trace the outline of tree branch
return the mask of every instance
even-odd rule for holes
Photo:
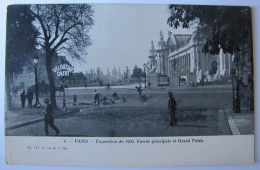
[[[61,41],[63,39],[70,30],[78,25],[82,25],[84,23],[79,22],[77,22],[75,23],[66,29],[63,34],[61,38]]]
[[[59,36],[58,35],[59,31],[60,21],[59,17],[57,13],[56,9],[55,7],[54,12],[56,18],[55,27],[55,37],[51,40],[50,45],[50,46],[56,41]]]
[[[42,29],[44,34],[45,40],[45,42],[48,42],[49,39],[48,38],[47,31],[45,27],[41,17],[35,13],[30,9],[29,11],[33,16],[37,18],[40,23]],[[38,10],[39,12],[39,9]]]
[[[45,38],[43,37],[35,37],[39,39],[45,40]]]
[[[36,43],[38,42],[35,43],[45,49],[45,46],[40,43]]]
[[[52,48],[51,53],[55,52],[56,49],[62,44],[68,40],[68,38],[65,38],[65,37],[71,29],[73,29],[75,26],[83,24],[81,22],[77,22],[75,23],[66,29],[63,34],[60,40],[57,44],[58,45],[56,45]]]
[[[48,41],[51,37],[51,32],[50,27],[47,23],[46,26],[47,24],[48,36]]]
[[[63,40],[60,40],[58,44],[52,49],[51,50],[50,52],[53,53],[56,51],[59,46],[68,40],[68,38],[64,38]]]

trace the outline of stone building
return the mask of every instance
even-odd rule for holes
[[[147,65],[147,73],[148,81],[157,86],[170,85],[178,86],[179,85],[190,85],[199,83],[219,81],[228,81],[231,79],[231,75],[232,65],[234,58],[231,54],[224,54],[222,49],[218,55],[206,54],[203,51],[204,40],[199,41],[196,39],[194,34],[173,34],[169,30],[167,39],[165,42],[162,31],[160,34],[160,40],[158,43],[158,47],[159,48],[155,49],[153,41],[151,42],[151,46],[149,58],[149,61]]]

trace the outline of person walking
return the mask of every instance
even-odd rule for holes
[[[73,105],[75,106],[77,101],[77,97],[74,93],[73,100]]]
[[[93,94],[94,102],[95,106],[97,103],[99,106],[100,102],[99,99],[100,101],[100,93],[96,91],[98,90],[94,90],[94,96]]]
[[[32,108],[32,106],[33,94],[29,89],[26,94],[26,97],[28,101],[28,108]]]
[[[45,110],[43,111],[44,113],[44,130],[45,134],[43,135],[47,135],[49,134],[48,131],[48,126],[50,126],[54,131],[55,129],[56,135],[57,137],[59,134],[59,129],[54,125],[53,112],[53,106],[49,103],[49,99],[47,98],[44,99],[45,106]]]
[[[174,126],[176,123],[177,125],[176,112],[176,101],[174,97],[173,96],[172,92],[168,92],[168,109],[170,116],[170,126]],[[174,120],[174,124],[173,123]]]
[[[152,83],[148,82],[148,88],[150,91],[151,84]]]
[[[107,85],[106,85],[109,92],[110,84],[111,83],[107,83]]]
[[[139,85],[139,88],[138,86],[134,87],[136,88],[139,95],[139,99],[141,97],[142,93],[142,89]]]
[[[26,96],[25,93],[25,91],[23,91],[20,95],[21,102],[22,108],[24,108]]]

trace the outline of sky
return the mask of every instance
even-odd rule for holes
[[[175,34],[185,34],[192,33],[193,30],[189,29],[181,29],[175,30],[167,25],[167,19],[169,16],[168,5],[153,5],[145,4],[147,5],[135,4],[94,4],[93,7],[95,12],[94,15],[95,24],[90,31],[90,36],[93,42],[93,43],[87,50],[88,54],[86,62],[76,63],[75,72],[81,71],[86,72],[86,70],[95,69],[99,66],[106,75],[107,67],[111,71],[114,66],[121,69],[122,73],[127,65],[131,71],[135,65],[143,68],[143,64],[148,61],[149,51],[151,47],[151,40],[153,40],[156,49],[160,38],[159,34],[161,30],[164,36],[164,40],[167,40],[168,36],[168,30],[172,31]]]

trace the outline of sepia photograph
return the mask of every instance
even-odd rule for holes
[[[6,5],[5,44],[3,93],[4,99],[4,118],[5,164],[22,165],[122,167],[145,166],[153,167],[170,166],[247,165],[255,163],[256,92],[255,88],[256,76],[256,67],[253,6],[247,5],[174,4],[172,1],[167,4],[127,3],[93,3],[88,2],[48,3],[11,3]],[[129,156],[121,156],[124,152]]]

